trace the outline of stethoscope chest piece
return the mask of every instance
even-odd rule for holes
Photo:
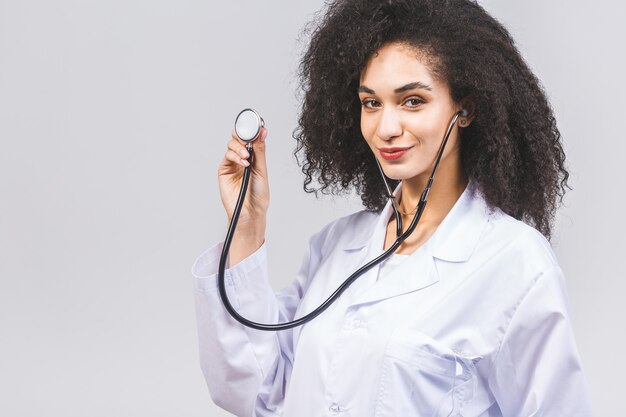
[[[259,137],[261,130],[264,126],[264,120],[256,110],[248,108],[241,111],[238,115],[235,122],[235,130],[238,137],[242,140],[248,143],[252,142]]]

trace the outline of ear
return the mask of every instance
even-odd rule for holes
[[[465,128],[469,126],[472,122],[475,116],[475,107],[473,102],[468,96],[461,101],[459,111],[465,110],[464,114],[460,116],[457,122],[460,127]]]

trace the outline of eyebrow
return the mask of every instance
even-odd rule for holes
[[[430,91],[432,91],[432,90],[430,86],[418,81],[419,82],[415,82],[407,84],[394,90],[395,93],[400,93],[411,90],[416,89],[422,89]]]
[[[418,81],[404,85],[393,90],[397,94],[401,93],[415,89],[422,89],[432,91],[432,88],[428,85]],[[360,85],[358,91],[370,94],[375,94],[375,91],[368,87],[364,85]]]

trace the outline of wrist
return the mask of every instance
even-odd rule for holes
[[[261,247],[265,240],[266,222],[265,218],[259,219],[245,219],[239,220],[235,231],[229,252],[229,263],[231,267],[252,254]]]
[[[264,239],[266,230],[266,218],[260,219],[240,219],[237,224],[235,232],[235,236],[238,236],[242,238],[255,240]]]

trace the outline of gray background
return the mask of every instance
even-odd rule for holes
[[[248,105],[261,111],[269,127],[268,152],[272,197],[268,229],[270,268],[276,289],[286,284],[296,272],[308,237],[333,218],[361,208],[355,197],[317,200],[301,191],[302,177],[292,156],[297,110],[295,70],[305,40],[298,34],[323,1],[239,1],[143,0],[88,1],[0,0],[0,416],[226,416],[210,402],[198,365],[190,267],[197,254],[224,236],[225,220],[217,189],[216,168],[223,155],[235,114]],[[560,212],[553,244],[567,277],[574,327],[598,417],[626,415],[621,389],[626,366],[619,353],[624,344],[624,277],[623,175],[618,167],[626,150],[623,139],[625,6],[621,1],[485,1],[481,3],[509,28],[552,100],[564,139],[574,188]]]

